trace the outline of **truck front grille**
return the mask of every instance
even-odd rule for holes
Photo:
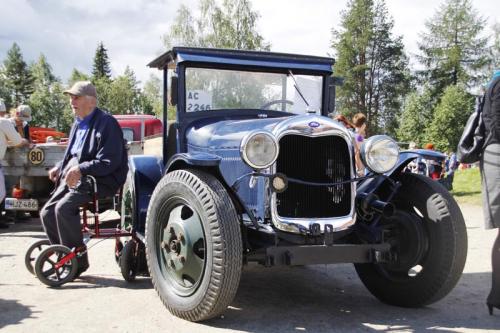
[[[280,139],[280,152],[276,164],[276,170],[288,177],[316,183],[330,183],[344,181],[350,179],[351,160],[347,143],[342,137],[336,136],[310,137],[295,135],[287,135]],[[329,187],[305,185],[289,182],[288,187],[283,193],[277,193],[276,204],[278,215],[282,217],[297,218],[324,218],[344,216],[349,214],[351,209],[351,184],[349,183]]]

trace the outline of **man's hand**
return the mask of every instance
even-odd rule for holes
[[[66,174],[65,179],[65,181],[69,188],[74,188],[80,180],[82,175],[78,165],[74,165],[76,166],[71,167]]]
[[[49,178],[52,182],[56,182],[57,179],[59,175],[59,169],[58,167],[54,167],[48,171],[48,174]]]

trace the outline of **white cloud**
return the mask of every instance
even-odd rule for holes
[[[160,36],[166,33],[182,0],[91,0],[82,1],[60,0],[0,0],[0,61],[5,58],[7,51],[15,41],[21,48],[25,61],[35,61],[41,53],[45,54],[55,73],[65,81],[73,68],[87,73],[91,72],[93,58],[98,42],[102,41],[107,49],[114,75],[122,74],[127,64],[133,69],[140,81],[145,82],[151,73],[160,74],[157,70],[148,69],[145,65],[164,51]],[[338,28],[340,21],[340,12],[345,9],[348,0],[317,0],[313,1],[301,0],[252,0],[252,7],[262,15],[258,23],[260,33],[264,36],[265,40],[271,42],[273,51],[308,54],[323,56],[333,52],[330,48],[332,27]],[[441,1],[425,0],[414,1],[386,0],[389,12],[395,20],[395,34],[404,36],[405,45],[410,52],[416,52],[416,44],[418,33],[424,30],[424,21],[432,16]],[[481,15],[488,19],[488,25],[492,24],[498,11],[495,0],[475,0],[474,5]],[[183,4],[197,12],[198,0],[183,0]]]

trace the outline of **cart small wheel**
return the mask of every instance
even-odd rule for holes
[[[123,277],[126,281],[131,282],[135,280],[137,273],[137,256],[136,254],[137,244],[134,240],[130,240],[125,244],[121,254],[120,260],[120,264],[121,272]]]
[[[43,283],[51,287],[56,287],[73,280],[78,269],[78,265],[76,256],[62,263],[63,258],[71,253],[71,251],[68,247],[61,245],[52,245],[43,250],[39,255],[35,263],[35,272],[38,279]],[[59,263],[61,267],[57,267]]]
[[[118,239],[117,239],[115,243],[115,259],[116,263],[120,266],[120,259],[122,254],[123,248],[124,247],[122,242]]]
[[[48,246],[50,246],[50,241],[47,239],[42,239],[44,240],[39,240],[33,243],[28,249],[25,255],[25,265],[27,269],[31,274],[35,274],[34,267],[35,261],[39,254]]]

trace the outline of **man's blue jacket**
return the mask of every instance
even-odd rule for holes
[[[126,148],[122,130],[117,121],[112,115],[108,114],[97,108],[95,108],[89,121],[89,128],[86,134],[82,148],[78,153],[78,158],[79,166],[82,176],[90,175],[95,177],[99,187],[104,186],[112,193],[116,192],[125,182],[128,170],[128,160]],[[78,126],[75,121],[70,133],[69,142],[63,160],[58,163],[60,178],[66,165],[72,157],[70,151],[73,143],[75,139]],[[62,180],[58,179],[57,183]]]

